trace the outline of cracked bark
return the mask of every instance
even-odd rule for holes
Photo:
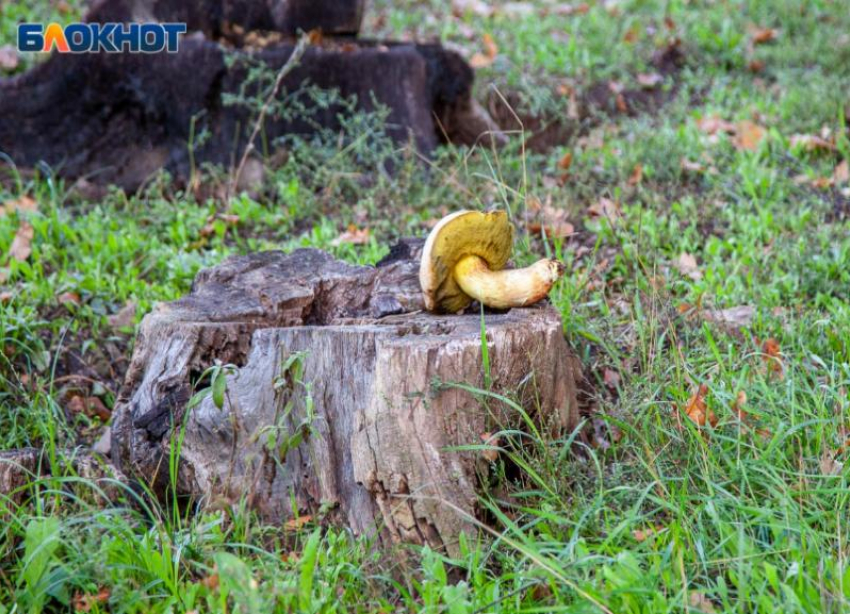
[[[480,453],[456,448],[479,443],[482,432],[521,426],[521,419],[501,403],[491,402],[485,407],[472,393],[440,384],[455,382],[484,387],[479,315],[439,316],[423,313],[415,244],[410,244],[378,268],[351,266],[316,250],[299,250],[288,255],[273,251],[235,258],[199,274],[188,297],[158,307],[143,321],[127,380],[119,397],[113,425],[113,456],[121,468],[150,482],[162,494],[167,483],[167,459],[176,429],[185,427],[178,481],[180,492],[204,502],[239,499],[242,495],[268,518],[282,520],[297,514],[328,513],[329,519],[360,533],[378,532],[382,540],[427,544],[455,553],[458,534],[473,527],[446,502],[476,517],[480,478],[489,466]],[[485,315],[493,391],[514,394],[545,428],[564,433],[577,425],[575,390],[577,367],[563,337],[559,313],[546,306]],[[289,437],[307,414],[303,388],[280,384],[282,363],[294,352],[306,351],[302,380],[310,384],[314,415],[307,438],[282,458],[265,445],[271,434]],[[185,413],[193,380],[216,360],[238,366],[229,378],[225,406],[219,410],[210,397]],[[279,419],[286,402],[294,404],[286,422]],[[231,414],[236,409],[242,427],[234,432]],[[276,466],[268,470],[270,454]]]

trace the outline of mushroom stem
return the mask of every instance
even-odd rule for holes
[[[475,255],[463,257],[454,267],[454,279],[465,293],[486,306],[497,309],[507,309],[532,304],[545,297],[555,282],[564,272],[564,265],[556,260],[542,259],[527,268],[492,271],[483,259]]]

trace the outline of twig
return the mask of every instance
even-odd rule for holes
[[[310,38],[308,34],[302,35],[290,56],[278,72],[271,92],[264,102],[256,121],[239,163],[234,174],[232,175],[227,195],[228,199],[234,192],[249,156],[254,149],[254,142],[264,123],[265,118],[273,101],[277,96],[284,78],[296,67],[310,43]]]

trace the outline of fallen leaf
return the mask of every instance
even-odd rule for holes
[[[303,515],[295,518],[290,519],[285,522],[284,529],[292,531],[296,531],[301,529],[312,520],[312,515]]]
[[[737,150],[756,151],[766,134],[766,130],[761,126],[749,120],[745,120],[735,124],[735,132],[732,142]]]
[[[239,224],[240,219],[238,215],[228,214],[218,214],[208,217],[204,226],[199,233],[202,238],[211,237],[216,231],[216,221],[224,222],[225,228],[233,227]]]
[[[784,376],[784,369],[782,359],[781,348],[779,342],[773,338],[768,338],[763,342],[762,347],[763,357],[768,369],[768,373],[776,373],[780,379]]]
[[[840,184],[850,182],[850,166],[847,160],[844,160],[835,167],[832,177],[833,184],[837,185]]]
[[[57,296],[57,301],[63,305],[68,304],[72,304],[79,305],[81,301],[79,294],[72,292],[65,292]]]
[[[622,213],[618,203],[605,197],[601,197],[596,203],[587,208],[587,212],[590,217],[597,218],[605,218],[613,221],[622,217]]]
[[[132,301],[128,301],[118,312],[108,317],[108,322],[111,327],[117,329],[128,328],[134,325],[136,313],[136,304]]]
[[[708,599],[703,593],[697,592],[689,592],[689,604],[691,608],[695,609],[704,614],[715,614],[716,611],[713,602]]]
[[[606,386],[613,389],[617,388],[621,381],[621,377],[617,371],[607,368],[605,368],[603,372],[603,380]]]
[[[96,605],[101,605],[108,602],[110,595],[110,590],[107,586],[100,589],[98,593],[94,594],[87,594],[77,593],[73,599],[73,606],[75,611],[87,613]]]
[[[0,293],[0,305],[4,305],[10,302],[14,298],[14,294],[10,291],[4,291]]]
[[[656,72],[651,73],[641,73],[637,75],[637,81],[640,86],[647,89],[653,89],[663,82],[663,76]]]
[[[7,71],[12,71],[16,69],[19,64],[19,56],[15,47],[11,45],[0,46],[0,70]]]
[[[736,329],[749,327],[752,323],[755,313],[755,307],[748,305],[744,305],[718,310],[707,310],[703,313],[703,317],[708,321]]]
[[[24,195],[16,199],[4,202],[2,206],[0,206],[0,217],[18,211],[33,212],[38,209],[38,204],[34,199],[26,195]]]
[[[574,91],[569,94],[567,110],[567,115],[568,119],[573,120],[579,120],[580,116],[578,100],[577,94]]]
[[[573,160],[573,156],[572,152],[566,152],[558,162],[558,166],[561,170],[565,171],[569,170]]]
[[[9,253],[12,258],[20,262],[26,261],[32,253],[31,243],[34,237],[34,231],[33,227],[29,222],[22,220],[11,245]]]
[[[701,280],[703,276],[702,272],[700,271],[695,257],[688,253],[682,252],[674,264],[679,272],[695,281]]]
[[[485,432],[480,437],[481,441],[486,445],[493,446],[493,448],[482,450],[482,456],[489,462],[495,462],[499,456],[499,450],[497,448],[500,444],[499,438],[491,433]]]
[[[539,222],[530,222],[525,226],[529,232],[536,234],[544,234],[550,238],[565,238],[575,234],[575,229],[572,223],[566,222],[557,223],[553,225],[546,224],[542,224]]]
[[[218,589],[220,583],[220,579],[219,574],[216,572],[198,581],[200,582],[198,583],[205,587],[211,591],[214,591]]]
[[[745,408],[747,401],[747,394],[743,391],[739,391],[736,396],[736,398],[732,405],[732,410],[741,422],[748,422],[750,417]]]
[[[820,136],[816,135],[794,134],[789,138],[789,144],[792,149],[803,149],[810,152],[823,151],[836,151],[836,146],[832,140],[828,140]]]
[[[636,25],[631,26],[626,32],[623,37],[623,42],[631,44],[637,41],[639,36],[639,31]]]
[[[585,3],[578,4],[559,4],[554,6],[549,9],[549,12],[555,15],[566,16],[584,14],[588,12],[590,8],[589,4]]]
[[[630,176],[627,181],[628,185],[635,186],[641,183],[643,174],[643,166],[639,163],[634,167]]]
[[[499,6],[498,11],[507,17],[512,18],[518,18],[527,17],[535,14],[537,8],[533,3],[527,2],[509,2]]]
[[[765,62],[757,59],[749,60],[747,67],[750,72],[754,73],[758,73],[762,72],[765,67]]]
[[[714,427],[717,423],[717,419],[714,413],[707,406],[705,399],[708,393],[708,386],[705,384],[700,384],[697,391],[690,397],[685,408],[685,413],[697,426],[704,427],[707,423]]]
[[[105,422],[109,420],[111,416],[111,412],[99,398],[94,396],[86,397],[75,395],[69,400],[66,407],[69,412],[76,414],[82,414],[91,417],[96,417]]]
[[[683,171],[693,173],[702,173],[705,171],[705,167],[701,164],[697,162],[692,161],[685,158],[681,158],[680,165]]]
[[[554,207],[550,204],[551,198],[547,200],[547,204],[542,204],[535,196],[528,199],[529,211],[535,212],[538,219],[529,221],[526,226],[527,230],[532,233],[541,234],[545,233],[546,236],[552,238],[564,238],[572,235],[576,232],[573,224],[568,221],[568,211]]]
[[[736,125],[717,116],[707,116],[699,119],[696,123],[697,127],[703,132],[708,135],[714,135],[722,132],[732,134],[736,132]]]
[[[455,16],[460,17],[464,16],[467,12],[482,17],[489,17],[493,12],[492,7],[487,3],[480,0],[452,0],[452,10]]]
[[[498,47],[493,39],[489,34],[485,33],[482,38],[483,53],[479,52],[475,53],[470,60],[470,65],[474,68],[482,68],[492,65],[498,54]]]
[[[778,30],[771,28],[762,28],[756,27],[751,29],[752,42],[756,45],[764,44],[775,40],[778,36]]]
[[[342,233],[330,243],[334,246],[338,246],[342,244],[368,244],[370,237],[370,231],[368,228],[358,229],[355,225],[350,225],[346,231]]]
[[[633,530],[632,533],[633,538],[638,542],[641,543],[645,541],[649,538],[655,535],[659,532],[659,528],[655,527],[647,527],[649,528]]]
[[[820,460],[819,466],[822,475],[831,476],[840,475],[843,469],[844,463],[837,460],[835,456],[828,452],[824,452]]]

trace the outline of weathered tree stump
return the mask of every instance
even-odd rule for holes
[[[376,268],[347,265],[320,251],[307,248],[288,255],[271,251],[232,259],[199,274],[188,297],[158,307],[144,319],[113,423],[113,458],[120,467],[151,482],[158,493],[168,488],[168,453],[179,451],[178,491],[205,501],[233,501],[243,495],[270,519],[322,513],[360,533],[379,532],[382,538],[428,544],[454,551],[458,534],[471,526],[451,505],[475,517],[480,483],[489,466],[481,451],[457,448],[480,443],[484,432],[521,425],[520,417],[500,402],[486,402],[451,382],[485,388],[480,315],[433,316],[422,312],[417,260],[406,259],[405,249],[394,253],[401,259]],[[564,339],[559,314],[549,306],[485,315],[491,390],[516,397],[547,428],[562,432],[576,426],[575,364]],[[195,380],[216,361],[233,365],[221,410],[210,395],[187,411]],[[301,385],[283,367],[295,352],[304,352]]]

